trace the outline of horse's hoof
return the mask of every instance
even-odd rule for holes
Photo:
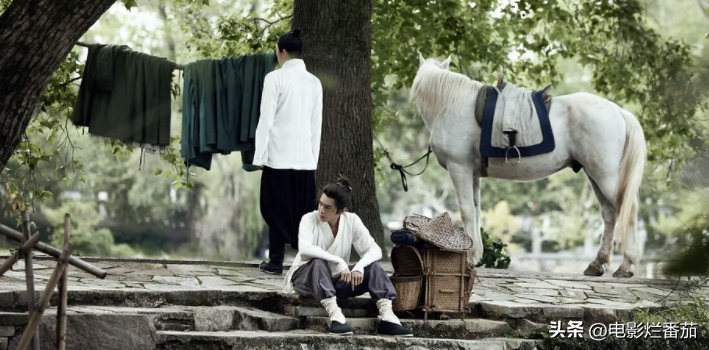
[[[634,273],[625,269],[619,268],[615,273],[614,271],[613,277],[618,278],[630,278],[634,276]]]
[[[601,276],[605,273],[605,268],[602,266],[597,266],[593,264],[590,264],[584,272],[584,275],[588,276],[592,276],[596,277]]]

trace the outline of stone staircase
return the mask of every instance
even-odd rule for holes
[[[354,317],[347,319],[355,332],[355,336],[331,336],[323,332],[327,327],[328,318],[321,316],[297,316],[266,311],[248,305],[194,306],[175,305],[155,307],[103,306],[86,305],[70,307],[68,314],[68,349],[228,349],[303,349],[303,344],[309,349],[408,349],[412,347],[450,349],[513,349],[534,348],[534,341],[523,338],[532,334],[533,329],[514,327],[507,322],[481,319],[430,320],[402,319],[403,324],[414,329],[416,337],[407,339],[377,336],[375,332],[377,319],[373,317]],[[11,328],[7,349],[13,350],[28,320],[27,313],[0,312],[0,330]],[[54,349],[56,309],[51,307],[45,313],[40,329],[43,349]],[[344,312],[350,315],[367,314],[368,310],[348,308]],[[291,308],[310,310],[310,306],[287,306]]]
[[[492,320],[464,315],[445,320],[402,319],[403,325],[413,328],[416,337],[396,339],[376,335],[376,310],[367,296],[341,302],[342,309],[355,333],[354,337],[331,336],[325,333],[329,320],[320,304],[311,300],[303,300],[273,292],[262,293],[217,291],[157,291],[73,290],[69,292],[68,349],[303,349],[303,344],[309,349],[407,349],[411,347],[446,349],[513,349],[534,348],[534,341],[527,338],[545,329],[545,325],[527,321]],[[0,350],[14,350],[28,319],[26,312],[20,312],[26,299],[23,291],[14,292],[14,303],[4,307],[18,310],[0,312],[0,328],[9,334],[6,347],[0,346]],[[40,329],[43,349],[54,349],[56,310],[53,306],[46,311]],[[51,303],[56,306],[56,294]]]
[[[356,334],[352,336],[334,336],[326,334],[328,319],[324,309],[317,302],[279,293],[282,277],[262,274],[252,265],[219,266],[183,263],[96,261],[110,271],[105,280],[99,280],[72,269],[70,274],[67,349],[136,350],[255,349],[534,349],[541,334],[547,332],[551,321],[583,321],[584,325],[625,321],[638,307],[658,307],[653,301],[663,297],[672,283],[635,279],[627,281],[607,278],[525,276],[503,271],[480,271],[470,306],[471,312],[466,314],[431,315],[426,322],[416,315],[405,313],[399,315],[404,325],[414,329],[414,338],[389,338],[375,335],[377,310],[367,295],[338,303]],[[14,350],[28,319],[22,272],[13,271],[0,279],[0,350]],[[56,308],[45,310],[40,330],[43,349],[54,350]],[[43,287],[42,271],[37,268],[37,299]],[[50,305],[57,305],[55,292]],[[638,302],[636,295],[646,297]],[[50,261],[42,261],[49,269]]]
[[[400,314],[402,324],[413,329],[416,337],[395,339],[376,335],[376,309],[367,296],[340,302],[343,311],[354,331],[354,336],[344,337],[325,334],[329,319],[324,310],[316,301],[299,299],[273,292],[195,291],[118,291],[114,290],[90,291],[75,290],[69,292],[68,349],[172,349],[176,350],[209,349],[394,349],[425,348],[448,349],[533,349],[540,332],[547,332],[549,320],[578,320],[610,322],[628,317],[629,310],[604,309],[599,313],[563,306],[548,306],[543,308],[490,306],[480,302],[471,303],[472,314],[433,315],[435,319],[426,320],[407,318],[407,313]],[[0,329],[12,327],[5,349],[0,342],[0,350],[13,350],[27,322],[27,314],[22,312],[0,312]],[[56,308],[50,308],[45,313],[41,327],[42,349],[53,350]],[[14,306],[23,308],[24,292],[15,292]],[[56,294],[51,305],[56,305]]]

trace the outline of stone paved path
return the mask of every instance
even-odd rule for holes
[[[609,277],[588,277],[581,275],[563,275],[535,273],[479,268],[471,301],[500,313],[511,307],[543,307],[547,305],[600,308],[625,309],[660,306],[663,301],[674,302],[678,300],[678,293],[674,289],[682,288],[685,284],[670,280],[656,280],[636,278],[620,279]],[[283,276],[273,276],[259,271],[256,262],[226,263],[199,261],[187,261],[85,258],[95,266],[105,269],[109,274],[102,280],[71,266],[69,290],[139,290],[162,291],[212,290],[253,292],[281,291]],[[24,265],[20,261],[0,279],[0,292],[25,291]],[[39,290],[46,284],[54,266],[54,260],[37,257],[34,274]],[[709,293],[709,287],[695,293],[706,298]],[[386,271],[393,272],[391,265],[385,263]]]

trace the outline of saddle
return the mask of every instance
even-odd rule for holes
[[[477,96],[475,108],[475,118],[479,126],[482,127],[483,112],[486,102],[488,87],[491,85],[484,85],[480,90]],[[552,96],[548,94],[551,89],[552,85],[549,85],[542,89],[542,94],[547,112],[547,114],[550,110]],[[500,75],[496,86],[498,90],[503,91],[508,82],[504,82],[504,76]]]
[[[475,115],[476,121],[481,128],[480,149],[482,164],[482,176],[487,178],[488,157],[505,158],[505,163],[509,162],[508,157],[514,157],[518,159],[517,163],[521,163],[521,158],[552,152],[555,148],[555,144],[549,116],[552,98],[549,94],[552,86],[548,85],[541,90],[529,92],[517,87],[504,81],[504,77],[500,74],[496,86],[484,85],[480,90],[476,98]],[[582,168],[575,160],[571,166],[576,173]]]

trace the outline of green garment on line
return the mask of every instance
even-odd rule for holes
[[[88,50],[88,55],[71,121],[77,126],[87,126],[89,133],[129,143],[133,142],[158,146],[168,146],[170,141],[171,103],[171,86],[172,76],[175,65],[165,58],[157,57],[135,51],[125,45],[90,44]]]
[[[265,76],[276,67],[277,61],[274,53],[241,56],[237,58],[215,59],[205,59],[185,64],[183,96],[181,154],[187,166],[194,165],[210,170],[212,154],[229,154],[235,151],[241,152],[243,169],[250,171],[258,170],[252,165],[255,149],[255,133],[260,115],[260,104]]]

